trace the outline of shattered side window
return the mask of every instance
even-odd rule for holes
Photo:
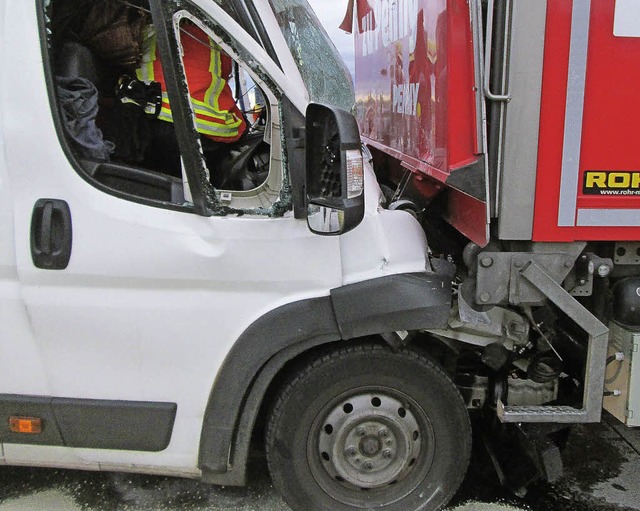
[[[354,93],[353,84],[350,73],[317,17],[306,0],[268,0],[276,15],[280,27],[309,92],[310,99],[315,102],[331,104],[350,110],[354,104]]]

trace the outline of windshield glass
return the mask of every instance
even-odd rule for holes
[[[345,64],[313,11],[306,0],[269,0],[274,11],[281,29],[287,41],[289,48],[306,84],[312,101],[322,103],[331,104],[349,110],[353,107],[355,100],[352,78]]]

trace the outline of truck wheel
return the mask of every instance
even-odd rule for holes
[[[395,352],[385,347],[374,345],[360,345],[340,349],[316,359],[293,377],[284,387],[272,410],[266,432],[267,460],[274,484],[295,511],[339,511],[371,509],[390,511],[436,510],[448,502],[460,484],[468,466],[471,443],[471,431],[468,413],[458,391],[443,371],[429,359],[410,351]]]

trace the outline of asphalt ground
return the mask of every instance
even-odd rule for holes
[[[66,470],[0,467],[0,511],[126,511],[290,511],[273,488],[262,459],[257,458],[251,471],[252,479],[248,488],[217,487],[190,480],[132,474],[83,472]],[[607,415],[600,424],[575,426],[563,455],[566,475],[555,484],[534,483],[522,499],[501,487],[481,446],[476,449],[467,477],[446,511],[640,511],[640,430],[631,430]]]

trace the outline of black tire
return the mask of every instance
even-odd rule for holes
[[[358,345],[339,349],[312,361],[284,386],[270,416],[266,434],[267,459],[274,485],[294,511],[349,511],[369,509],[388,511],[435,511],[447,503],[458,488],[467,469],[471,446],[471,429],[468,413],[459,393],[449,378],[433,361],[411,351],[394,351],[379,345]]]

